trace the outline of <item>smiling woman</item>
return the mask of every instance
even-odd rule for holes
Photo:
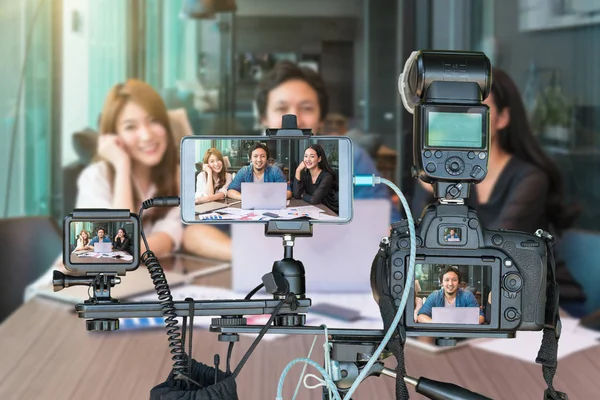
[[[115,85],[107,95],[102,112],[96,160],[82,172],[78,181],[77,208],[104,208],[127,209],[138,212],[143,200],[159,196],[175,196],[179,195],[178,159],[166,108],[161,98],[152,87],[144,82],[136,80],[129,80],[122,84]],[[180,247],[183,228],[180,219],[178,209],[157,208],[149,210],[144,216],[143,226],[150,246],[157,255],[168,254]]]

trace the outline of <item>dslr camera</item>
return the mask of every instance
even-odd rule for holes
[[[491,91],[491,67],[489,59],[482,53],[420,51],[410,57],[399,80],[399,87],[405,107],[414,114],[413,143],[414,164],[411,175],[433,185],[435,203],[427,206],[415,223],[416,243],[415,280],[410,286],[410,295],[401,324],[408,336],[430,336],[439,338],[437,344],[454,344],[457,337],[514,337],[516,330],[542,330],[545,319],[547,269],[547,248],[539,230],[536,235],[506,230],[489,230],[483,227],[475,210],[468,206],[469,188],[485,178],[490,147],[489,124],[489,108],[482,102]],[[407,284],[410,242],[407,219],[392,225],[390,237],[384,239],[371,271],[371,283],[376,301],[382,306],[382,297],[396,312]]]

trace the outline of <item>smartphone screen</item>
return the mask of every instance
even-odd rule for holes
[[[352,143],[349,138],[337,136],[297,137],[255,136],[186,136],[181,142],[181,210],[183,223],[225,223],[305,220],[315,223],[345,223],[352,219],[352,159]]]

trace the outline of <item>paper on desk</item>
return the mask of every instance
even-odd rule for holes
[[[540,347],[543,334],[543,331],[518,331],[515,339],[493,339],[474,342],[472,346],[488,351],[519,359],[527,362],[534,363]],[[558,360],[574,353],[591,347],[600,345],[598,341],[600,338],[600,332],[595,331],[584,328],[579,325],[579,320],[572,318],[561,318],[562,326],[561,336],[559,340],[558,351]]]
[[[172,299],[181,301],[191,297],[195,300],[223,300],[242,299],[245,295],[241,295],[230,290],[222,288],[197,285],[184,285],[171,289]],[[164,321],[160,318],[129,318],[120,320],[120,325],[121,329],[126,330],[157,328],[164,326]],[[194,316],[194,327],[208,328],[211,324],[212,319],[219,316]],[[246,317],[248,325],[264,325],[268,320],[271,315],[251,315]],[[157,294],[149,294],[135,297],[131,300],[135,301],[157,301]],[[272,340],[286,335],[265,335],[262,340]],[[180,326],[183,318],[178,318]],[[252,337],[258,336],[255,334],[247,334]]]

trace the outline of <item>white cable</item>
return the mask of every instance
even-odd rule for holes
[[[398,196],[405,212],[408,225],[410,239],[409,266],[407,275],[405,289],[399,305],[398,310],[391,324],[382,341],[365,366],[344,397],[343,400],[351,400],[351,397],[360,383],[365,379],[375,362],[376,362],[394,333],[405,309],[414,279],[414,275],[416,251],[416,236],[414,222],[409,206],[404,196],[397,186],[392,182],[384,178],[373,176],[375,175],[367,176],[363,175],[354,177],[354,184],[362,186],[371,186],[382,183],[391,188]],[[330,391],[330,398],[332,394],[336,400],[342,400],[333,381],[330,374],[319,365],[312,360],[304,358],[298,358],[293,360],[284,368],[278,384],[276,400],[283,400],[282,394],[285,377],[293,365],[299,362],[307,363],[315,367],[322,375],[325,383]]]
[[[396,185],[387,179],[373,176],[373,184],[384,183],[393,190],[399,197],[403,206],[408,224],[410,239],[409,268],[406,279],[405,289],[395,317],[384,338],[365,366],[344,397],[344,400],[350,399],[358,386],[365,378],[391,338],[398,324],[406,306],[410,292],[414,279],[414,268],[416,252],[416,236],[415,232],[414,221],[407,202],[404,196]],[[403,379],[403,377],[397,377],[397,379]]]
[[[302,379],[305,378],[304,374],[305,374],[308,364],[304,364],[303,368],[296,387],[292,400],[295,400],[299,390],[301,384],[304,380]],[[307,357],[309,359],[311,358],[312,352],[317,339],[318,335],[315,335],[308,354]],[[313,374],[308,374],[311,375]]]

